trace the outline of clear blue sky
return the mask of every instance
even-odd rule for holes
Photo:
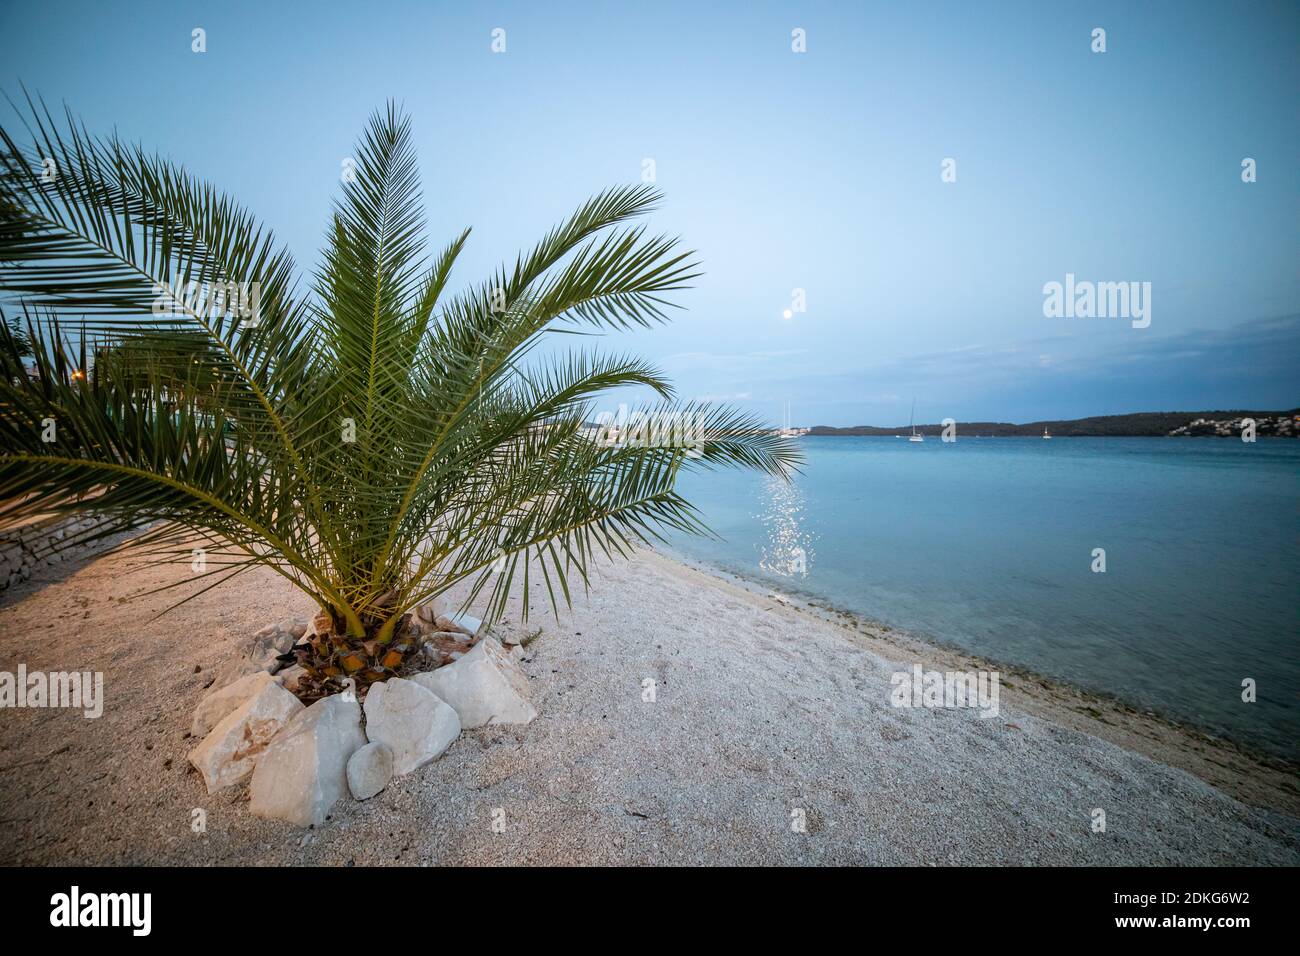
[[[467,224],[475,229],[457,279],[475,281],[605,185],[640,180],[643,158],[652,158],[667,202],[653,224],[699,250],[706,271],[672,326],[606,341],[655,361],[679,383],[681,397],[725,396],[775,421],[788,401],[796,424],[898,424],[916,397],[918,420],[1028,420],[1141,410],[1296,406],[1300,392],[1300,3],[993,3],[223,3],[0,0],[0,86],[13,96],[20,80],[56,104],[63,100],[94,129],[145,142],[238,196],[291,246],[305,272],[314,266],[339,169],[368,113],[392,96],[414,117],[435,246]],[[1135,330],[1125,320],[1044,318],[1042,285],[1070,272],[1085,280],[1152,282],[1152,326]],[[783,319],[793,288],[806,289],[807,312]],[[1258,182],[1241,183],[1241,158],[1257,160]],[[192,28],[207,30],[207,53],[191,53]],[[1107,53],[1090,51],[1092,28],[1106,28]],[[489,50],[494,27],[506,29],[506,54]],[[807,30],[807,53],[791,52],[793,28]],[[956,159],[957,182],[941,183],[940,162]]]

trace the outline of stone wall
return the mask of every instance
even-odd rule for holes
[[[74,558],[105,545],[102,539],[83,545],[79,545],[51,554],[49,550],[67,539],[96,527],[103,519],[92,516],[75,516],[56,523],[31,523],[15,527],[0,529],[0,591],[29,579],[35,569]]]

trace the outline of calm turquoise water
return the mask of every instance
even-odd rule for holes
[[[975,439],[917,444],[894,438],[804,438],[805,471],[790,486],[747,473],[688,474],[680,485],[724,541],[672,537],[673,550],[790,593],[801,593],[996,660],[1018,664],[1288,757],[1300,759],[1300,523],[1300,441],[1262,439],[1253,445],[1226,439]],[[1241,682],[1249,676],[1257,682],[1258,703],[1241,702]],[[1106,573],[1092,572],[1095,548],[1105,548]]]

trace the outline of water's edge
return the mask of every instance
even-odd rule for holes
[[[1080,685],[1042,674],[1022,665],[976,655],[939,637],[897,627],[835,604],[822,595],[799,588],[779,589],[761,578],[727,569],[659,542],[649,549],[667,560],[742,589],[758,597],[778,600],[785,605],[841,625],[860,639],[883,646],[894,657],[920,657],[923,665],[942,669],[999,671],[1006,701],[1030,713],[1101,738],[1162,763],[1182,769],[1250,805],[1300,818],[1300,762],[1230,737],[1213,734],[1202,728],[1157,711],[1140,708],[1112,692]]]

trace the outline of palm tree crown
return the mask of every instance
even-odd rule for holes
[[[613,188],[598,195],[487,281],[453,295],[445,289],[470,230],[429,255],[410,122],[392,105],[372,116],[358,145],[354,172],[334,205],[321,264],[303,292],[291,256],[236,202],[171,163],[114,139],[93,138],[69,116],[63,125],[29,102],[25,148],[0,126],[0,295],[23,314],[39,376],[19,375],[22,340],[0,321],[0,518],[89,509],[105,517],[98,534],[150,525],[134,542],[162,560],[199,562],[209,587],[255,566],[269,566],[312,597],[335,624],[311,661],[325,680],[350,673],[367,682],[390,676],[409,650],[402,624],[412,607],[468,578],[475,597],[488,588],[490,617],[501,614],[513,583],[540,574],[554,603],[568,599],[573,575],[584,581],[594,555],[619,553],[667,528],[701,532],[699,517],[674,488],[682,467],[740,465],[784,475],[798,460],[794,447],[732,408],[673,401],[670,383],[640,359],[553,347],[556,332],[646,326],[666,318],[667,294],[698,276],[694,259],[673,240],[627,223],[653,209],[658,193],[647,186]],[[657,429],[649,441],[593,434],[588,426],[598,393],[624,386],[647,386],[660,397],[641,420],[685,422],[688,428]],[[79,347],[63,331],[71,320],[80,327]]]

